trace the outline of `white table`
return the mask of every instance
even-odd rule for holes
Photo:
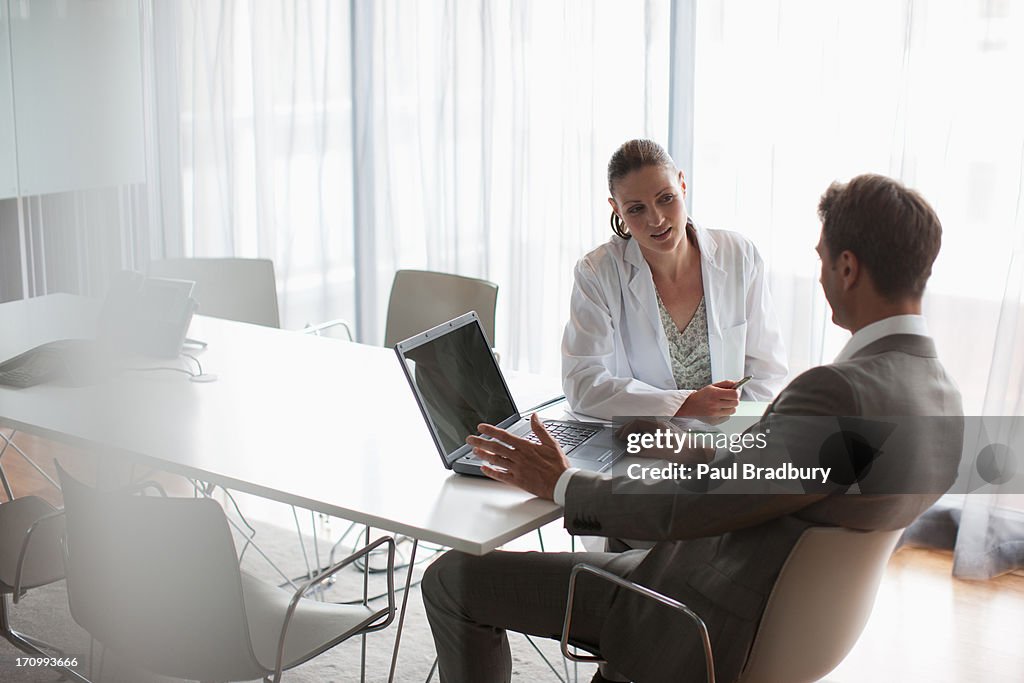
[[[62,440],[93,451],[100,460],[145,465],[412,537],[414,542],[393,653],[390,680],[394,675],[416,549],[420,540],[482,555],[561,516],[559,506],[488,479],[454,474],[444,468],[393,350],[241,323],[196,316],[188,335],[209,344],[198,356],[205,373],[218,376],[213,383],[192,382],[186,374],[169,370],[121,372],[95,385],[78,387],[47,384],[19,390],[0,386],[0,424]],[[96,331],[97,302],[79,297],[59,294],[0,305],[0,359],[6,359],[44,342],[65,338],[92,338]],[[519,408],[526,408],[557,392],[556,386],[527,375],[510,383],[528,388]],[[137,368],[186,367],[186,360],[138,359]],[[547,397],[537,391],[552,386]]]
[[[497,482],[454,474],[444,468],[393,350],[245,324],[196,316],[188,336],[208,342],[208,348],[197,355],[205,372],[218,375],[214,383],[195,383],[178,371],[126,372],[95,386],[76,388],[49,384],[23,389],[0,387],[0,423],[93,449],[101,456],[146,465],[475,554],[484,554],[560,516],[559,507]],[[0,359],[9,357],[46,340],[92,335],[95,305],[76,296],[53,295],[0,305]],[[186,367],[183,360],[147,360],[144,365]],[[536,387],[536,378],[524,378]]]

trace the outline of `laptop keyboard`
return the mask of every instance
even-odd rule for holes
[[[4,385],[19,388],[24,388],[33,386],[48,381],[53,378],[56,374],[52,369],[39,368],[38,366],[32,366],[23,368],[16,368],[4,371],[0,371],[0,385]]]
[[[559,444],[565,453],[568,453],[601,430],[601,426],[588,426],[563,422],[554,420],[546,420],[542,422],[548,431]],[[540,443],[538,437],[531,431],[522,437],[535,443]]]
[[[55,342],[34,348],[16,357],[0,363],[0,385],[22,388],[29,387],[55,379],[62,375],[67,366],[58,348],[61,342]]]

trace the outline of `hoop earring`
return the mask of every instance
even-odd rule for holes
[[[610,225],[613,232],[618,236],[626,240],[631,239],[631,235],[625,227],[625,225],[621,218],[612,210],[610,218]]]

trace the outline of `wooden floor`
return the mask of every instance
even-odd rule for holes
[[[863,636],[846,660],[825,680],[832,683],[879,682],[961,683],[1024,682],[1024,576],[1013,574],[981,583],[952,579],[950,553],[905,548],[892,557],[880,590],[874,611]],[[14,441],[53,477],[53,459],[57,459],[71,472],[88,479],[94,467],[86,456],[67,446],[19,433]],[[60,494],[17,453],[9,448],[0,460],[16,495],[38,494],[57,504]],[[176,479],[168,477],[166,483],[174,488]]]
[[[1024,576],[1013,574],[982,583],[951,578],[951,553],[908,548],[899,551],[891,559],[868,626],[851,654],[826,680],[836,683],[850,683],[862,681],[922,681],[958,683],[1024,682]]]

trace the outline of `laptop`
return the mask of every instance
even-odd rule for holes
[[[477,424],[488,423],[504,429],[517,436],[537,441],[530,428],[529,417],[520,413],[510,392],[475,312],[470,312],[397,344],[395,349],[411,388],[446,468],[465,474],[484,476],[480,466],[485,462],[472,455],[472,448],[464,442],[467,436],[478,434]],[[544,424],[561,445],[572,467],[598,472],[605,471],[625,453],[625,443],[614,438],[612,427],[576,421],[544,420]]]
[[[191,281],[146,277],[134,271],[122,271],[114,275],[98,317],[98,335],[91,339],[65,339],[44,343],[0,363],[0,385],[22,388],[53,381],[60,381],[76,386],[95,383],[114,370],[114,356],[121,353],[175,359],[181,351],[186,333],[197,305],[191,294],[195,283]]]

